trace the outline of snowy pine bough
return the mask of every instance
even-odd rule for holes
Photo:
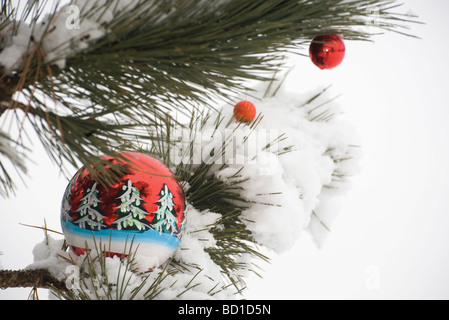
[[[51,158],[68,177],[82,165],[97,173],[96,180],[83,194],[74,223],[91,231],[104,229],[98,185],[114,182],[114,174],[104,171],[99,156],[125,150],[146,152],[170,166],[183,186],[187,201],[187,212],[179,248],[169,262],[151,271],[144,267],[150,263],[135,251],[130,238],[128,257],[109,257],[101,253],[102,243],[77,258],[70,255],[65,240],[53,239],[46,227],[46,239],[34,248],[35,262],[22,271],[28,276],[48,275],[54,280],[50,285],[41,279],[21,279],[21,285],[50,287],[54,295],[68,299],[229,299],[243,297],[246,277],[250,272],[258,273],[258,264],[270,260],[259,250],[264,247],[276,253],[288,251],[304,232],[310,232],[319,245],[323,243],[336,216],[333,202],[348,186],[348,178],[357,171],[358,143],[351,125],[339,121],[339,108],[325,89],[309,94],[286,91],[274,79],[289,52],[300,52],[317,35],[339,33],[347,40],[366,40],[372,36],[361,28],[374,19],[376,28],[401,32],[402,22],[410,22],[413,18],[391,13],[395,0],[325,0],[303,1],[266,0],[167,0],[155,1],[129,0],[19,1],[19,5],[1,0],[0,37],[0,117],[17,122],[18,129],[29,123]],[[161,233],[177,233],[170,190],[162,187],[153,221],[146,221],[139,191],[127,180],[116,200],[117,229],[157,230]],[[16,190],[10,171],[26,173],[27,146],[21,132],[8,132],[0,130],[0,195],[6,197]],[[233,120],[232,106],[249,93],[259,115],[253,123],[243,124]],[[62,199],[62,222],[71,220],[67,199]],[[8,273],[0,269],[0,287],[12,287],[5,278]],[[254,145],[252,136],[266,137]],[[254,88],[256,80],[269,85]]]
[[[55,249],[48,259],[59,261],[60,267],[53,263],[54,275],[62,281],[70,281],[70,293],[58,291],[57,295],[66,298],[181,299],[234,299],[236,293],[244,293],[244,278],[260,263],[268,259],[258,252],[256,248],[265,247],[276,253],[288,251],[303,232],[311,232],[318,244],[323,244],[336,213],[331,202],[349,186],[348,178],[357,171],[357,161],[359,154],[356,136],[351,126],[338,120],[339,108],[325,90],[318,93],[312,102],[308,102],[313,95],[302,95],[286,92],[281,89],[272,97],[261,99],[258,104],[261,115],[256,130],[268,130],[282,124],[280,132],[282,139],[273,139],[279,146],[271,150],[266,145],[256,152],[264,160],[243,164],[218,165],[212,163],[207,170],[208,179],[217,179],[208,189],[219,188],[214,192],[224,191],[218,198],[204,199],[215,204],[204,210],[204,204],[195,197],[205,191],[195,185],[195,179],[181,181],[185,188],[188,204],[184,233],[179,247],[170,263],[150,272],[138,268],[146,263],[144,257],[131,254],[127,259],[104,257],[98,261],[87,254],[75,262],[76,273],[67,260],[57,257],[68,255],[60,250],[63,240],[58,242],[59,250]],[[215,128],[216,133],[230,128],[243,130],[250,136],[256,128],[229,121],[233,112],[223,107],[220,121],[211,116],[195,124],[202,127],[191,126],[193,139],[189,139],[194,155],[206,146],[196,139],[206,128]],[[158,209],[151,227],[159,231],[172,232],[170,221],[175,220],[169,190],[162,189],[159,195]],[[129,182],[123,188],[119,210],[128,215],[116,220],[122,223],[128,219],[138,219],[139,194]],[[204,166],[188,163],[173,167],[174,171],[182,169],[189,172],[189,177],[206,174]],[[247,157],[245,141],[240,141],[234,157]],[[95,207],[96,201],[91,188],[84,198]],[[217,203],[224,199],[229,202],[224,208],[217,208]],[[329,118],[316,117],[325,107]],[[281,106],[287,112],[276,112],[272,105]],[[237,247],[239,241],[247,246],[243,251]],[[245,233],[250,238],[240,239],[239,232]],[[266,174],[266,167],[270,166],[270,174]],[[45,260],[35,262],[41,265],[45,264]],[[124,282],[129,284],[125,287],[120,287]],[[234,207],[234,212],[225,212]]]

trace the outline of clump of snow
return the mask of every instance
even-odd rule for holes
[[[57,279],[61,281],[66,278],[66,270],[69,265],[70,267],[70,262],[65,259],[60,258],[66,254],[62,249],[64,241],[63,239],[57,240],[53,238],[47,234],[45,240],[35,246],[33,250],[34,262],[25,269],[46,269]]]
[[[66,283],[72,291],[85,299],[99,300],[104,299],[120,299],[124,300],[137,299],[141,296],[142,292],[135,293],[139,287],[142,287],[143,277],[132,269],[128,259],[121,259],[117,256],[113,257],[106,257],[104,259],[87,259],[87,255],[83,255],[78,259],[77,264],[72,266],[67,269],[70,273]],[[83,276],[84,281],[81,280],[80,273],[84,273]]]
[[[97,9],[104,7],[107,2],[106,0],[96,1],[78,0],[72,2],[68,5],[61,7],[56,13],[48,14],[30,25],[25,22],[16,23],[16,27],[6,28],[7,32],[2,35],[2,44],[0,48],[0,63],[10,73],[18,68],[26,55],[31,53],[36,49],[35,44],[40,43],[45,55],[45,61],[56,65],[62,69],[65,67],[66,59],[76,53],[88,48],[90,44],[104,36],[108,31],[104,26],[110,22],[119,11],[125,9],[131,9],[133,5],[137,4],[137,1],[121,0],[117,0],[113,3],[109,3],[106,9]],[[89,13],[86,18],[86,13]]]
[[[255,102],[258,111],[264,116],[258,128],[260,130],[271,130],[276,129],[287,138],[277,146],[277,150],[292,146],[292,151],[275,157],[282,169],[264,176],[249,175],[248,189],[254,181],[259,181],[258,187],[265,184],[266,188],[271,187],[271,192],[283,192],[279,196],[248,196],[249,200],[264,202],[274,202],[281,205],[267,213],[272,223],[262,230],[258,223],[267,218],[262,216],[258,219],[260,208],[253,207],[246,213],[256,221],[249,229],[256,231],[256,240],[278,252],[290,249],[300,232],[305,229],[310,231],[319,245],[323,244],[338,210],[331,205],[337,195],[344,193],[350,186],[349,178],[360,170],[357,165],[360,155],[358,135],[352,125],[339,119],[340,107],[331,97],[328,91],[324,91],[318,98],[311,102],[308,101],[319,92],[304,94],[285,91],[282,87],[275,95]]]
[[[163,299],[231,299],[235,294],[234,286],[228,287],[222,276],[220,268],[211,258],[204,249],[214,247],[216,242],[212,234],[209,232],[211,225],[215,224],[221,215],[211,212],[200,212],[190,205],[188,207],[187,221],[185,225],[185,233],[183,236],[179,247],[175,254],[174,259],[187,265],[195,267],[189,272],[181,271],[170,276],[167,280],[168,284],[173,283],[170,287],[165,289],[158,298]],[[189,291],[185,291],[188,287]]]

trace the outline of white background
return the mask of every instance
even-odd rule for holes
[[[335,70],[321,71],[306,58],[297,56],[292,63],[297,64],[286,86],[304,92],[332,84],[331,94],[341,95],[338,101],[344,111],[343,118],[349,120],[356,126],[361,137],[364,156],[360,164],[362,170],[353,180],[352,191],[342,198],[339,217],[332,227],[332,232],[322,248],[318,249],[306,233],[289,253],[273,257],[270,265],[262,264],[264,280],[252,276],[248,281],[248,299],[449,299],[449,125],[449,80],[449,22],[447,18],[449,3],[444,0],[403,0],[404,6],[395,10],[402,12],[414,11],[426,25],[413,25],[410,32],[422,38],[418,40],[390,33],[374,38],[375,43],[346,42],[347,53],[344,62]],[[0,199],[0,265],[5,269],[20,269],[32,262],[32,250],[35,244],[43,240],[43,231],[22,226],[18,222],[41,226],[46,219],[49,228],[59,229],[60,202],[68,180],[58,176],[58,169],[52,165],[42,149],[36,144],[34,163],[29,166],[30,178],[26,180],[26,187],[19,183],[17,196],[8,200]],[[0,299],[26,299],[29,289],[0,290]]]

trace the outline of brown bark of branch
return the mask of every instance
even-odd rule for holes
[[[59,290],[64,291],[68,290],[64,282],[60,281],[56,279],[50,274],[48,270],[42,269],[37,269],[33,270],[0,270],[0,289],[14,288],[21,287],[29,287],[44,288],[48,289],[53,287]]]
[[[7,104],[2,102],[4,101],[0,101],[0,118],[4,112],[8,109],[8,106],[6,105]]]
[[[4,74],[4,68],[0,66],[0,117],[8,108],[10,104],[11,99],[16,89],[19,78],[16,76],[11,76]]]
[[[21,78],[17,75],[10,75],[6,74],[3,66],[0,66],[0,118],[4,112],[11,106],[11,101],[12,97],[18,88],[17,86]]]

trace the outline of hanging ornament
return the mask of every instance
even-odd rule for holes
[[[89,250],[96,250],[101,244],[101,251],[110,256],[125,256],[132,252],[145,257],[148,268],[153,268],[162,264],[173,255],[179,244],[182,233],[186,207],[184,193],[178,181],[168,167],[159,161],[147,155],[133,152],[124,152],[120,154],[130,161],[117,160],[107,156],[102,157],[114,164],[123,165],[126,173],[120,177],[120,181],[107,186],[96,182],[85,167],[81,168],[70,182],[63,197],[61,212],[61,221],[63,233],[70,248],[76,255],[80,255]],[[104,170],[111,170],[106,166]]]
[[[310,46],[309,53],[310,57],[314,64],[318,66],[321,69],[330,69],[334,68],[340,64],[343,60],[345,55],[345,47],[343,39],[340,35],[324,35],[322,36],[318,36],[314,38]]]
[[[256,115],[256,110],[255,106],[252,102],[244,100],[237,103],[234,108],[234,116],[237,121],[242,122],[251,122],[255,119]]]

